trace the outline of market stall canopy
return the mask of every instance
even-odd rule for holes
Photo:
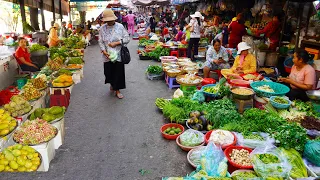
[[[170,4],[171,1],[169,0],[134,0],[132,1],[134,5],[144,6],[159,5],[166,5]]]
[[[68,15],[69,9],[69,5],[68,0],[54,0],[55,12],[59,12],[59,1],[61,1],[61,3],[62,11],[63,15]],[[25,6],[30,7],[36,8],[40,8],[40,0],[24,0],[25,4]],[[43,9],[48,11],[52,12],[52,0],[43,0]],[[17,4],[20,4],[19,0],[4,0],[10,2]]]

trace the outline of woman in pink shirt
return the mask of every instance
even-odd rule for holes
[[[135,17],[136,17],[133,13],[132,15],[132,11],[129,11],[129,14],[125,16],[125,18],[127,21],[129,34],[132,35],[134,34]]]
[[[302,49],[298,49],[294,54],[293,62],[294,64],[291,70],[291,72],[288,78],[279,78],[279,81],[286,83],[290,85],[290,91],[287,95],[291,101],[292,100],[299,99],[303,101],[308,101],[309,99],[306,94],[305,91],[314,89],[315,87],[316,75],[315,70],[312,66],[308,64],[308,61],[313,58],[308,54],[308,52]]]

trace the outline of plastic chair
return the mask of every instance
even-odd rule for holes
[[[179,55],[178,51],[175,50],[170,52],[170,56],[177,56],[175,57],[179,58]]]
[[[16,58],[15,54],[14,52],[13,56],[15,59],[17,63],[18,67],[18,74],[21,75],[27,74],[31,77],[33,73],[30,71],[23,71],[20,66],[18,62],[17,57]]]
[[[187,57],[187,48],[180,48],[179,50],[180,54],[178,55],[182,55],[179,57]]]

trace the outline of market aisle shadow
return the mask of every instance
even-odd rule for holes
[[[71,103],[66,114],[65,120],[66,134],[64,143],[56,152],[55,158],[51,162],[49,172],[21,173],[1,173],[0,178],[2,180],[24,179],[77,180],[147,180],[160,179],[165,176],[184,176],[193,170],[187,162],[186,153],[179,148],[174,141],[170,141],[166,140],[161,137],[160,128],[164,122],[162,115],[155,107],[154,102],[157,97],[161,97],[170,98],[174,91],[168,89],[163,81],[151,81],[146,78],[145,71],[149,64],[158,64],[157,62],[149,61],[140,61],[136,53],[138,41],[131,40],[128,46],[131,53],[132,60],[130,64],[126,66],[126,77],[127,89],[122,91],[125,97],[121,100],[117,99],[114,95],[109,92],[109,85],[104,85],[103,65],[100,52],[98,45],[88,47],[85,51],[85,62],[84,77],[81,83],[76,85],[71,96]],[[139,172],[140,169],[149,171],[142,176]]]

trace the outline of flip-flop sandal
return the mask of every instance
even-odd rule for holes
[[[116,93],[116,97],[120,98],[118,99],[123,99],[125,97],[120,93]]]

